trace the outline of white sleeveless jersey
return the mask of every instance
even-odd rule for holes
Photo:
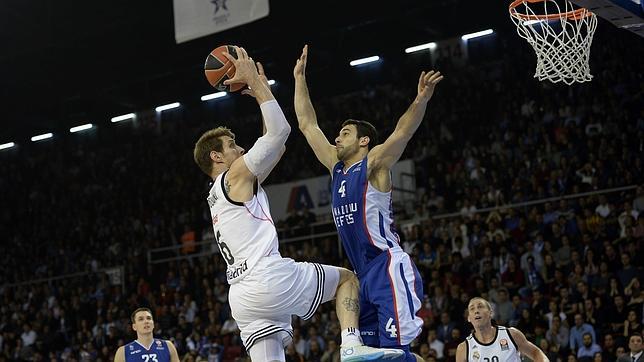
[[[495,339],[491,343],[485,344],[477,340],[473,332],[466,338],[467,356],[467,362],[521,362],[520,354],[516,344],[509,332],[508,328],[501,326],[497,326]]]
[[[207,199],[212,217],[215,239],[222,255],[227,264],[227,280],[229,284],[236,283],[244,278],[262,257],[275,254],[279,255],[277,231],[274,226],[270,213],[267,195],[259,185],[252,199],[243,203],[231,200],[225,191],[224,183],[226,171],[217,177]]]

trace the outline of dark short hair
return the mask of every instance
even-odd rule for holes
[[[636,337],[640,338],[640,340],[644,340],[644,337],[640,334],[635,333],[630,335],[628,340],[630,343],[631,338]]]
[[[352,119],[348,119],[342,123],[342,127],[349,125],[354,125],[357,129],[357,134],[358,138],[363,137],[369,137],[370,141],[368,146],[373,146],[378,144],[378,133],[375,127],[370,123],[366,121]]]
[[[135,322],[135,317],[137,313],[146,311],[150,313],[153,317],[154,320],[154,317],[152,312],[149,308],[145,307],[140,307],[142,308],[137,308],[131,315],[131,323],[134,324]]]

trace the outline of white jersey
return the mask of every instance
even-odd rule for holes
[[[510,334],[508,328],[501,326],[496,326],[496,335],[493,341],[487,344],[485,344],[477,340],[473,332],[466,338],[467,356],[467,362],[520,362],[521,360],[519,351],[515,342]]]
[[[277,232],[270,213],[267,195],[259,184],[252,199],[243,203],[231,200],[226,192],[224,183],[227,171],[217,177],[211,189],[207,198],[212,217],[215,239],[223,257],[227,264],[227,280],[230,285],[243,279],[253,268],[262,257],[273,255],[279,255]]]

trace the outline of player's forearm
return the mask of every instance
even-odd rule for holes
[[[253,91],[255,99],[260,105],[266,102],[272,100],[276,100],[270,89],[259,77],[253,79],[248,85]]]
[[[263,125],[265,132],[263,137],[274,137],[278,138],[276,146],[279,148],[284,144],[291,130],[291,128],[286,119],[282,110],[276,100],[273,99],[260,104],[261,114],[262,112]]]
[[[427,106],[427,102],[415,100],[414,101],[407,110],[400,118],[397,124],[394,132],[398,133],[401,136],[411,139],[411,138],[418,128],[424,117],[426,110]]]
[[[317,126],[317,120],[314,108],[311,101],[307,85],[306,84],[306,80],[301,78],[296,78],[295,85],[295,95],[294,100],[295,110],[299,128],[303,131],[307,128]]]
[[[259,138],[247,153],[243,157],[248,170],[255,176],[260,177],[267,175],[280,158],[286,141],[290,133],[291,129],[277,101],[273,100],[260,104],[266,129],[266,134]]]

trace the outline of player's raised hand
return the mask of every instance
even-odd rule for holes
[[[432,70],[428,72],[423,71],[420,76],[418,84],[418,96],[419,100],[429,101],[433,95],[436,86],[443,78],[440,72],[436,72]]]
[[[307,61],[308,49],[308,45],[305,45],[302,52],[301,56],[297,59],[296,64],[293,71],[293,74],[296,79],[299,78],[305,78],[306,65]]]
[[[237,55],[237,59],[227,52],[222,53],[232,62],[236,69],[233,78],[224,81],[225,86],[236,83],[251,84],[258,80],[259,75],[254,61],[247,53],[244,48],[235,46],[235,48]]]
[[[265,72],[263,66],[260,62],[256,62],[256,65],[258,70],[259,78],[264,85],[268,88],[270,88],[270,86],[268,82],[268,78],[266,77]],[[254,98],[256,97],[255,93],[252,88],[248,88],[241,91],[242,94],[251,96]]]

